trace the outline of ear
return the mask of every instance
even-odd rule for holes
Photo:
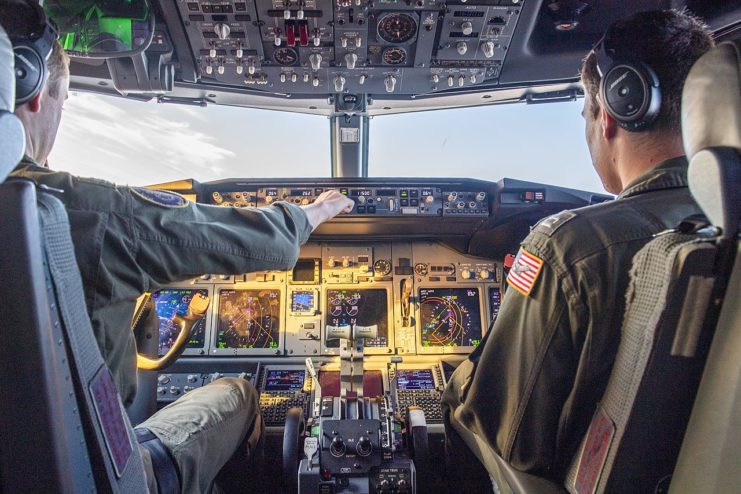
[[[619,127],[615,119],[602,107],[600,110],[600,123],[601,125],[603,138],[610,140],[614,138],[616,134]]]
[[[26,103],[26,105],[31,113],[38,113],[41,108],[41,102],[43,91],[40,91],[37,95]]]

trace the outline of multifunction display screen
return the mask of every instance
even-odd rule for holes
[[[159,323],[159,338],[158,349],[159,355],[164,355],[171,347],[180,333],[180,327],[173,322],[173,317],[177,314],[186,317],[191,299],[196,292],[208,298],[208,291],[204,289],[162,289],[152,295]],[[192,329],[187,348],[204,348],[205,334],[206,318],[204,317]]]
[[[365,338],[365,347],[386,347],[388,343],[388,301],[386,289],[329,289],[327,293],[327,297],[325,325],[338,327],[345,326],[361,326],[368,327],[377,326],[377,338]],[[331,341],[326,344],[331,348],[339,348],[339,341]]]
[[[315,310],[315,291],[293,291],[291,298],[291,312],[298,314],[312,314]]]
[[[300,391],[303,389],[305,374],[305,370],[274,370],[268,369],[266,372],[264,387],[263,391]]]
[[[397,370],[397,388],[400,390],[420,390],[435,389],[435,385],[431,369],[419,369],[417,370]]]
[[[281,312],[280,303],[281,291],[268,289],[263,290],[251,289],[222,289],[219,293],[218,324],[216,332],[216,348],[244,348],[277,349],[279,344],[280,316]]]
[[[482,335],[481,322],[480,300],[478,288],[427,288],[419,290],[421,337],[422,345],[426,347],[475,347],[480,343]]]

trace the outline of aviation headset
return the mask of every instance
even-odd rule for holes
[[[22,105],[35,97],[42,89],[46,80],[48,71],[47,66],[47,61],[52,51],[54,41],[58,38],[58,29],[56,25],[51,19],[47,19],[43,9],[36,0],[28,0],[24,2],[35,12],[38,22],[29,33],[25,33],[21,35],[15,34],[10,37],[13,47],[15,63],[16,98],[16,106]]]
[[[609,47],[612,28],[609,28],[593,50],[595,54],[597,69],[600,76],[599,92],[601,101],[605,109],[618,123],[625,130],[636,132],[648,128],[658,117],[661,107],[662,96],[658,77],[654,70],[644,62],[626,57],[617,57],[614,50]]]

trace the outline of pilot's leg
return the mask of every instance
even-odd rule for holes
[[[190,392],[158,412],[136,428],[146,428],[159,438],[169,450],[179,468],[182,493],[201,493],[210,492],[220,471],[229,462],[229,470],[241,470],[245,476],[255,467],[251,464],[264,432],[260,416],[256,390],[246,380],[234,378],[222,378],[208,385]],[[145,469],[149,475],[151,469],[144,454]],[[241,468],[234,468],[235,463]]]

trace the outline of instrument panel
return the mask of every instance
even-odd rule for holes
[[[519,18],[523,0],[479,0],[448,3],[440,0],[410,0],[406,2],[357,0],[189,0],[177,3],[178,13],[194,55],[200,80],[217,84],[253,88],[275,93],[314,94],[338,93],[371,94],[424,94],[454,88],[471,87],[497,81]]]
[[[196,292],[211,298],[210,308],[204,320],[196,326],[184,355],[237,356],[305,356],[338,355],[339,340],[326,340],[327,333],[340,333],[351,328],[369,331],[376,336],[364,340],[365,353],[370,354],[397,355],[468,353],[479,344],[493,313],[497,313],[501,298],[502,265],[498,262],[466,256],[435,242],[378,242],[360,245],[310,242],[302,248],[300,260],[292,271],[271,271],[233,275],[204,274],[199,278],[154,292],[153,296],[159,320],[159,352],[163,355],[177,336],[178,330],[171,320],[175,314],[186,315],[188,302]]]

